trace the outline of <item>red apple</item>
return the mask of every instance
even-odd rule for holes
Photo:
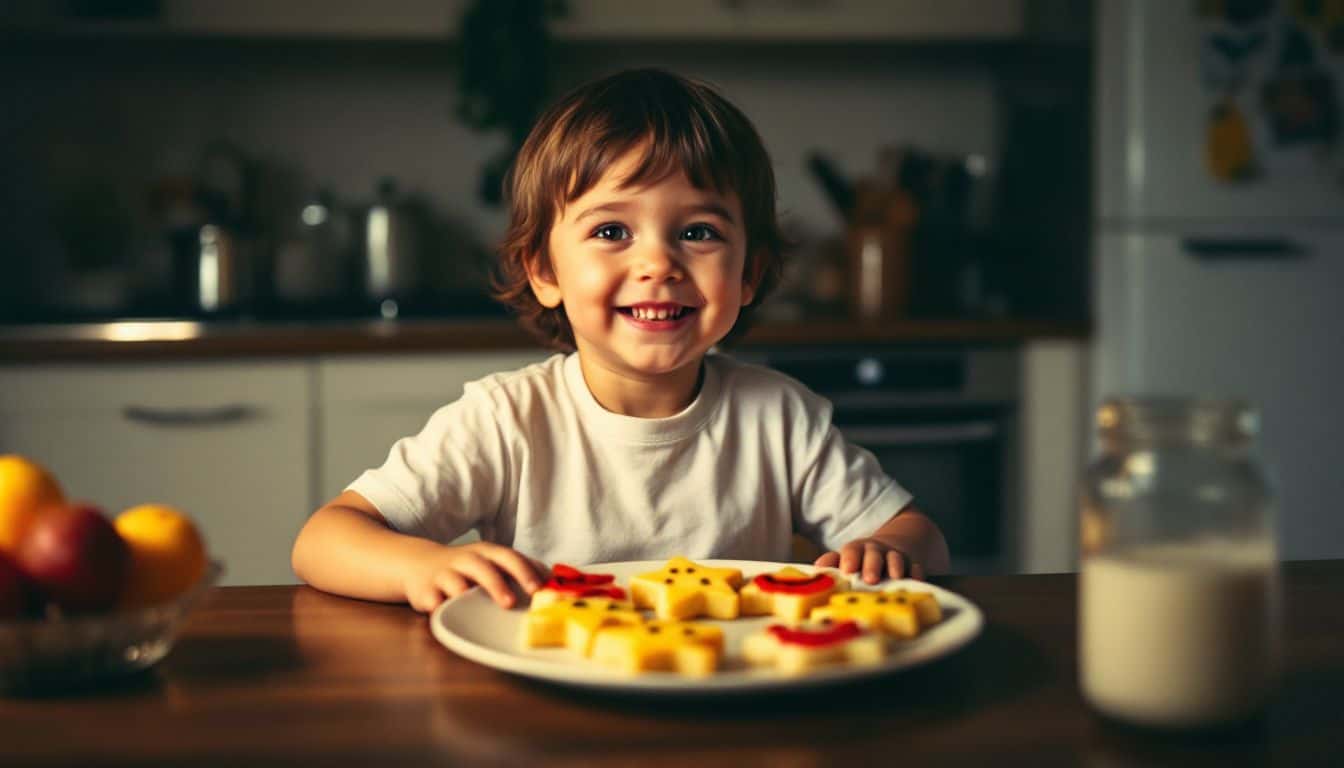
[[[128,548],[101,510],[90,504],[75,504],[52,509],[35,519],[21,540],[16,555],[17,564],[32,583],[41,598],[71,612],[89,612],[109,609],[114,605],[125,583],[130,563]]]
[[[0,620],[16,618],[24,615],[27,605],[27,592],[22,574],[17,567],[4,553],[0,552]]]

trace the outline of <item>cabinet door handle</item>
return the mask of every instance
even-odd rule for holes
[[[1203,261],[1242,261],[1296,259],[1306,257],[1308,249],[1300,243],[1291,239],[1282,237],[1223,238],[1207,238],[1189,237],[1182,241],[1183,248],[1191,257]]]
[[[864,446],[881,447],[952,445],[989,442],[998,436],[998,427],[992,422],[975,421],[962,423],[935,424],[911,426],[861,427],[838,426],[839,431],[850,441]]]
[[[122,408],[122,416],[130,421],[161,426],[192,426],[229,424],[244,421],[259,414],[261,409],[245,404],[228,404],[222,406],[198,408],[161,408],[137,405],[128,405]]]

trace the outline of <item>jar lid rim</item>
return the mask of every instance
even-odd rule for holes
[[[1138,437],[1184,437],[1195,440],[1246,439],[1259,432],[1259,411],[1247,401],[1234,398],[1125,395],[1110,397],[1103,400],[1096,413],[1096,427],[1104,435],[1132,435]]]

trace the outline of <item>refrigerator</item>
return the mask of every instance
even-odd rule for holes
[[[1339,4],[1232,0],[1097,0],[1093,298],[1096,329],[1091,362],[1091,403],[1113,394],[1188,395],[1243,398],[1258,407],[1262,419],[1258,453],[1278,494],[1280,555],[1283,559],[1344,558],[1344,162],[1339,110],[1344,93],[1344,11]]]

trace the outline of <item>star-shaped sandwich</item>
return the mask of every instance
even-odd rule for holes
[[[785,674],[794,675],[804,674],[817,667],[832,664],[877,665],[885,658],[886,640],[880,633],[862,628],[855,621],[845,621],[837,624],[816,622],[794,627],[775,624],[760,632],[747,637],[743,644],[743,655],[749,663],[755,666],[773,666]]]
[[[740,600],[736,589],[742,584],[742,573],[739,569],[706,567],[682,557],[676,557],[669,560],[662,570],[633,576],[630,582],[630,591],[635,607],[652,608],[660,620],[679,620],[705,616],[717,619],[735,619],[740,614]]]
[[[741,613],[748,616],[773,615],[787,622],[798,623],[807,617],[813,608],[826,604],[829,597],[838,590],[848,588],[847,579],[837,573],[819,572],[815,574],[808,574],[796,568],[789,566],[772,573],[757,575],[741,589]]]
[[[673,671],[683,675],[701,676],[711,674],[716,670],[724,649],[724,637],[722,629],[710,625],[687,622],[653,620],[643,624],[604,628],[598,632],[593,645],[592,660],[613,669],[632,674],[650,671]]]
[[[616,600],[624,600],[626,596],[624,589],[614,586],[614,574],[604,574],[588,573],[564,564],[555,564],[552,569],[552,577],[531,596],[531,606],[533,610],[548,606],[563,598],[605,597]]]
[[[941,609],[936,599],[931,593],[901,589],[882,592],[846,592],[832,595],[827,605],[812,610],[810,618],[815,621],[829,620],[836,623],[849,620],[856,621],[862,626],[880,631],[900,639],[908,639],[917,636],[922,629],[942,621]]]
[[[586,657],[591,650],[595,634],[602,628],[641,624],[645,619],[629,602],[602,597],[568,598],[562,597],[545,606],[535,607],[525,615],[523,643],[525,647],[564,646]]]

